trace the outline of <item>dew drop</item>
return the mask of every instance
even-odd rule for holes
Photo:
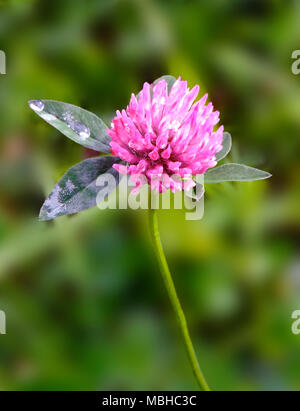
[[[35,111],[41,112],[44,108],[44,102],[41,100],[33,100],[29,101],[29,107]]]
[[[62,116],[63,120],[66,122],[68,127],[71,127],[71,125],[74,121],[72,114],[69,112],[65,112],[67,113],[63,113]]]
[[[63,116],[62,116],[68,127],[72,129],[75,133],[79,135],[79,137],[83,139],[83,140],[87,139],[90,135],[90,129],[84,124],[78,121],[73,118],[72,114],[67,112],[68,113],[64,113]]]
[[[82,138],[85,139],[89,137],[90,135],[90,131],[88,127],[82,123],[81,123],[77,121],[73,121],[73,122],[69,124],[69,127],[77,134]]]
[[[73,131],[77,133],[82,139],[87,139],[90,135],[90,129],[84,124],[77,121],[72,121],[74,122],[70,125]]]

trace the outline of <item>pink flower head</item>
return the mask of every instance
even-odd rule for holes
[[[170,188],[173,192],[195,186],[192,176],[205,173],[208,168],[214,167],[217,163],[215,154],[222,149],[223,131],[223,125],[213,132],[214,126],[219,122],[219,111],[213,111],[212,103],[205,105],[207,94],[198,101],[193,103],[199,92],[198,84],[191,91],[187,86],[187,82],[178,77],[169,94],[167,82],[162,79],[154,87],[145,82],[142,90],[137,97],[133,94],[126,110],[118,111],[112,122],[111,129],[107,130],[112,140],[110,144],[112,153],[120,157],[128,165],[114,164],[114,168],[123,174],[130,174],[132,179],[135,183],[134,192],[138,191],[140,186],[148,182],[152,188],[159,192],[163,192]]]

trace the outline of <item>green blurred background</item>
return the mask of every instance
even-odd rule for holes
[[[229,159],[264,169],[274,174],[269,181],[212,185],[206,187],[205,214],[201,221],[186,221],[182,212],[160,211],[161,235],[204,373],[213,389],[234,390],[298,390],[300,386],[300,337],[291,333],[291,313],[300,307],[299,207],[300,77],[291,73],[291,51],[300,48],[300,1],[256,0],[84,0],[18,1],[0,1],[0,48],[7,54],[7,74],[0,77],[0,307],[7,315],[7,335],[0,335],[0,389],[79,389],[126,390],[197,389],[173,315],[150,246],[145,211],[101,211],[95,208],[74,216],[47,223],[38,222],[37,215],[45,197],[67,168],[93,153],[67,139],[35,115],[27,106],[28,99],[47,98],[73,103],[96,113],[109,122],[116,109],[126,106],[131,92],[137,92],[145,81],[151,82],[162,74],[180,75],[192,85],[198,83],[221,112],[221,122],[232,135],[234,146]]]

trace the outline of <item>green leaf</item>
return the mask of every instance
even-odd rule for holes
[[[204,176],[205,180],[205,183],[217,183],[227,181],[249,181],[265,179],[272,176],[267,172],[254,168],[244,165],[232,163],[228,163],[230,164],[225,164],[214,168],[207,171]]]
[[[69,104],[51,100],[32,100],[28,102],[30,108],[43,119],[62,133],[69,138],[82,145],[88,148],[101,152],[110,153],[110,148],[109,143],[111,139],[105,130],[108,128],[104,122],[94,114],[79,107]]]
[[[176,78],[170,75],[164,75],[154,81],[153,84],[156,85],[159,81],[164,80],[167,82],[168,86],[168,93],[170,93],[171,89],[174,84],[176,80]]]
[[[105,199],[109,193],[113,191],[119,182],[119,173],[111,166],[115,163],[121,163],[120,157],[108,156],[106,157],[100,157],[90,158],[83,161],[70,168],[57,184],[42,206],[39,216],[40,220],[50,220],[62,215],[71,214],[96,206],[96,199],[101,201]],[[100,175],[107,177],[109,173],[111,182],[107,182],[106,187],[102,184],[99,185],[95,182]],[[101,189],[103,194],[103,199],[101,196]]]
[[[155,85],[160,81],[164,79],[167,83],[168,87],[168,93],[170,93],[172,87],[176,80],[176,78],[172,76],[168,75],[164,75],[157,79],[151,84],[150,89],[151,99],[153,96],[153,85]],[[141,91],[137,94],[137,100],[139,100],[139,98]]]
[[[230,152],[232,144],[232,140],[231,136],[228,132],[224,132],[223,135],[223,139],[222,143],[223,147],[221,151],[217,153],[216,154],[216,160],[219,161],[227,156],[228,153]]]

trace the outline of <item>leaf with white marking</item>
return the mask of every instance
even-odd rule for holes
[[[171,89],[173,86],[176,80],[176,78],[170,75],[165,75],[157,79],[152,83],[155,85],[159,82],[159,81],[164,80],[167,82],[168,88],[168,93],[170,93]]]
[[[205,183],[216,183],[228,181],[249,181],[260,180],[265,179],[271,177],[271,174],[267,172],[254,168],[245,165],[233,163],[229,163],[210,169],[206,172],[204,176],[205,180]]]
[[[111,165],[121,162],[120,158],[111,156],[101,157],[89,158],[71,167],[56,185],[51,193],[42,206],[39,216],[40,220],[49,220],[67,214],[73,214],[86,209],[96,206],[96,201],[103,200],[114,190],[119,182],[120,174]],[[99,176],[105,176],[106,186],[96,184]],[[103,196],[100,195],[103,190]]]
[[[230,151],[232,146],[232,140],[231,136],[228,132],[224,132],[223,135],[223,139],[222,144],[223,148],[215,155],[217,161],[219,161],[227,156],[227,155]]]
[[[107,125],[102,120],[93,113],[76,106],[66,103],[50,100],[32,100],[28,102],[30,108],[43,119],[66,136],[76,142],[88,148],[101,152],[110,153],[110,147],[109,143],[111,140],[110,136],[106,133]]]

